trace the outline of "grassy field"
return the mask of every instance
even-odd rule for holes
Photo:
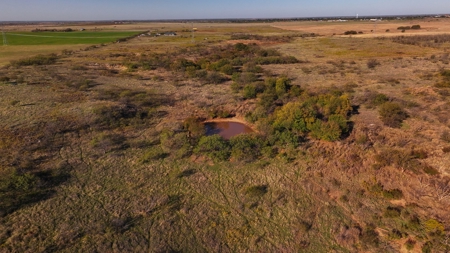
[[[60,45],[89,44],[99,44],[112,42],[118,39],[127,37],[135,35],[140,32],[103,32],[105,31],[99,32],[75,31],[77,32],[6,32],[5,34],[7,39],[8,45],[12,46],[21,45]]]
[[[199,24],[194,43],[186,24],[135,24],[115,29],[147,28],[178,32],[176,37],[137,37],[124,42],[99,46],[58,44],[54,37],[39,38],[54,45],[20,45],[0,47],[3,59],[17,60],[0,70],[0,252],[448,252],[450,248],[450,190],[450,116],[450,59],[446,50],[449,39],[428,37],[417,42],[377,38],[322,35],[301,37],[304,32],[314,32],[315,23],[275,24],[298,29],[302,32],[287,31],[261,24]],[[257,134],[228,141],[202,137],[202,121],[233,117],[257,130]],[[33,57],[33,50],[57,55]],[[341,30],[352,29],[354,24],[339,24]],[[35,37],[12,36],[18,40],[31,40]],[[319,31],[325,31],[326,25],[321,23]],[[71,49],[70,53],[59,53],[64,49]]]
[[[79,50],[94,45],[108,43],[138,34],[140,33],[136,31],[107,31],[93,32],[89,31],[65,32],[27,32],[16,31],[12,32],[5,32],[8,45],[3,45],[3,40],[1,40],[0,53],[0,66],[8,64],[10,61],[41,54],[59,53],[64,50]]]

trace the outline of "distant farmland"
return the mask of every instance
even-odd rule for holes
[[[132,36],[141,33],[137,31],[123,32],[87,32],[83,31],[83,32],[14,32],[4,33],[6,34],[8,45],[60,45],[83,44],[98,44],[111,42],[121,38]]]

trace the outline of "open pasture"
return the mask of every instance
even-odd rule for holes
[[[87,32],[81,31],[79,32],[9,32],[5,33],[7,39],[8,45],[14,46],[17,45],[62,45],[85,44],[98,44],[112,42],[119,39],[135,35],[139,33],[135,31],[121,32]]]

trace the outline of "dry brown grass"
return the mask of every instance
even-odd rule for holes
[[[396,235],[406,233],[416,241],[416,250],[427,241],[432,241],[435,250],[445,250],[443,242],[447,229],[441,235],[425,229],[424,222],[434,219],[448,228],[450,221],[448,210],[449,198],[444,196],[449,174],[450,155],[444,133],[449,131],[447,88],[439,88],[434,85],[441,81],[440,72],[445,63],[431,60],[431,55],[445,54],[439,49],[397,44],[389,40],[326,37],[298,39],[289,43],[263,46],[297,57],[303,63],[264,66],[265,75],[287,75],[307,93],[347,93],[356,107],[351,119],[352,130],[348,137],[336,142],[308,140],[296,149],[286,145],[275,158],[264,157],[252,163],[229,161],[215,163],[199,155],[171,153],[172,144],[165,142],[160,132],[169,131],[182,138],[182,122],[191,115],[207,118],[210,109],[219,108],[231,111],[241,119],[256,107],[256,100],[242,100],[242,95],[231,93],[230,81],[220,84],[206,84],[167,69],[127,71],[124,61],[138,59],[141,54],[177,52],[193,46],[188,37],[179,39],[137,38],[123,44],[113,44],[87,51],[76,51],[73,55],[59,59],[55,65],[0,69],[0,75],[19,82],[0,82],[1,150],[8,154],[0,159],[0,171],[16,167],[36,172],[68,168],[69,176],[65,181],[49,186],[52,193],[48,198],[32,201],[0,218],[0,249],[7,252],[36,251],[122,251],[187,251],[328,252],[332,250],[361,252],[400,251],[407,238],[392,239],[392,231],[399,231]],[[402,106],[410,116],[398,130],[383,126],[378,113],[378,104],[372,102],[373,94],[385,94],[388,99]],[[223,45],[231,32],[240,31],[270,35],[278,30],[262,25],[201,24],[200,28],[224,41],[216,43]],[[305,23],[304,31],[325,34],[339,28],[349,30],[351,23],[331,26]],[[368,69],[367,62],[374,58],[381,64]],[[145,109],[147,116],[140,118],[133,115]],[[216,42],[201,42],[203,47],[214,46]],[[383,154],[389,154],[390,162],[383,162]],[[169,24],[151,24],[155,27],[169,27]],[[425,27],[438,25],[431,22],[420,26]]]

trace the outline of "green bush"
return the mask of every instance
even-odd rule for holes
[[[263,72],[263,68],[262,67],[257,65],[253,62],[249,62],[243,65],[243,70],[244,72],[261,73]]]
[[[200,66],[196,65],[193,61],[188,60],[184,58],[179,58],[181,59],[176,59],[170,66],[171,70],[175,71],[184,72],[185,72],[188,67],[192,67],[190,69],[194,68],[196,69],[200,69]]]
[[[311,136],[316,139],[324,140],[329,141],[335,141],[339,139],[341,135],[341,130],[339,124],[333,121],[324,122],[320,121],[315,121],[315,123],[311,125],[310,129],[311,133]]]
[[[235,70],[232,65],[228,64],[225,65],[220,68],[220,72],[221,72],[227,75],[232,75],[235,71]]]
[[[255,86],[251,84],[248,84],[244,86],[243,91],[243,96],[245,99],[249,99],[256,98],[257,93],[256,90]]]
[[[384,103],[389,101],[389,97],[384,94],[378,93],[380,94],[376,94],[375,98],[373,99],[372,104],[377,106],[380,105],[384,104]]]
[[[147,163],[151,161],[156,160],[162,159],[167,157],[169,155],[160,147],[154,146],[156,147],[152,147],[146,150],[144,154],[140,160],[143,163]]]
[[[239,161],[252,161],[258,158],[261,154],[262,140],[256,136],[251,134],[240,134],[235,136],[230,139],[231,151],[231,157]]]
[[[58,58],[59,57],[55,54],[50,54],[48,55],[39,55],[32,57],[29,58],[12,61],[11,60],[11,65],[15,67],[25,66],[38,65],[47,65],[54,64]]]
[[[222,75],[219,73],[215,71],[208,73],[206,77],[204,79],[207,83],[214,84],[218,84],[222,83],[226,81],[226,78]]]
[[[281,77],[276,80],[275,90],[278,97],[280,97],[282,96],[287,92],[290,87],[290,80],[286,77]]]
[[[228,159],[230,155],[230,148],[229,143],[220,136],[218,135],[212,135],[210,136],[202,136],[199,141],[196,148],[195,147],[194,152],[202,154],[207,156],[212,159],[216,161],[223,161]]]
[[[192,138],[196,138],[201,136],[201,135],[205,134],[205,127],[201,119],[193,116],[189,116],[183,123],[183,125],[184,129],[188,131],[188,136]]]
[[[393,102],[386,102],[380,106],[379,113],[384,124],[390,127],[397,128],[401,127],[402,122],[409,117],[406,111],[403,110],[401,106],[397,103]]]
[[[3,181],[1,186],[0,187],[3,191],[9,188],[14,190],[23,192],[28,191],[36,187],[38,182],[38,178],[34,175],[30,173],[19,173],[18,174],[17,169],[7,180]]]
[[[247,196],[259,198],[264,196],[268,191],[268,185],[258,185],[256,186],[252,186],[248,188],[247,188],[245,192]]]
[[[332,141],[338,140],[342,135],[348,132],[347,118],[350,111],[351,107],[348,97],[344,95],[339,97],[331,95],[318,95],[320,96],[308,97],[296,102],[290,102],[278,109],[272,116],[272,125],[274,130],[283,131],[291,131],[300,136],[309,132],[311,132],[311,136],[317,139]]]
[[[392,199],[402,199],[403,197],[403,192],[399,189],[393,189],[391,190],[383,190],[382,193],[385,198]]]

